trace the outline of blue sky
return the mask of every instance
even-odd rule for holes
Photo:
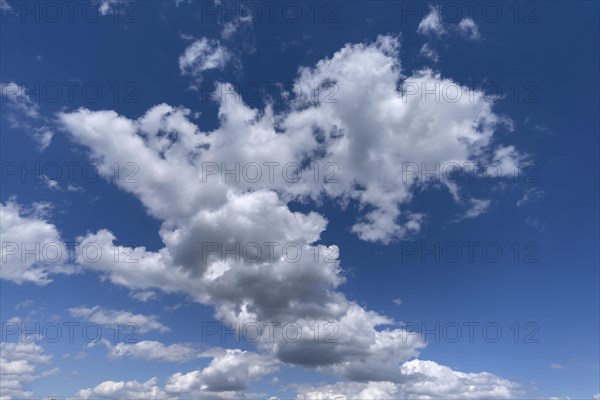
[[[15,398],[199,398],[593,398],[600,395],[598,205],[599,7],[597,2],[478,2],[474,4],[376,1],[322,2],[103,1],[65,3],[1,0],[1,52],[2,268],[0,272],[2,336],[2,398]],[[258,325],[263,334],[251,338]]]

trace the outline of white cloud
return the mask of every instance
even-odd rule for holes
[[[424,44],[423,44],[420,50],[420,53],[422,56],[427,58],[434,62],[438,62],[439,60],[439,56],[438,52],[433,49],[426,43]]]
[[[549,366],[549,368],[562,370],[566,368],[561,364],[557,363],[551,363]]]
[[[177,362],[185,362],[204,357],[206,357],[197,347],[191,344],[182,343],[178,343],[167,345],[157,341],[140,341],[136,343],[125,343],[121,342],[114,345],[106,339],[102,339],[101,343],[106,346],[109,358],[127,358],[140,359],[148,361]]]
[[[34,305],[34,301],[30,299],[27,299],[17,304],[14,309],[17,311],[23,309],[27,309],[33,306]]]
[[[116,398],[133,399],[160,399],[165,398],[165,393],[157,386],[158,380],[155,376],[147,381],[142,383],[135,381],[104,381],[93,388],[83,389],[78,392],[77,396],[82,399],[99,398],[105,398],[112,399]]]
[[[49,274],[64,273],[68,274],[76,272],[76,268],[68,263],[68,250],[65,244],[60,238],[60,234],[56,226],[46,221],[43,216],[33,210],[28,211],[11,199],[5,204],[0,204],[0,232],[2,239],[0,246],[1,262],[0,278],[19,284],[30,282],[40,285],[47,285],[51,280]]]
[[[146,291],[139,291],[131,292],[130,297],[131,297],[136,300],[143,302],[147,302],[151,300],[157,299],[157,295],[155,291],[148,290]]]
[[[343,400],[350,399],[396,399],[400,398],[421,399],[502,399],[513,398],[519,395],[519,389],[516,384],[489,373],[465,373],[448,368],[431,361],[413,360],[400,365],[401,379],[396,383],[388,381],[359,383],[355,382],[342,382],[318,388],[301,387],[297,399]]]
[[[160,290],[170,293],[184,293],[200,303],[215,306],[215,318],[228,324],[273,322],[298,324],[304,335],[296,342],[284,340],[279,327],[274,340],[262,340],[257,344],[262,357],[289,364],[306,366],[352,380],[400,383],[404,372],[399,365],[417,356],[424,345],[419,336],[403,331],[399,322],[366,309],[347,299],[338,289],[343,282],[337,245],[318,245],[328,221],[317,213],[292,212],[287,205],[292,200],[320,200],[326,196],[343,204],[355,200],[368,213],[351,228],[364,240],[390,242],[420,230],[425,215],[408,211],[414,189],[431,181],[414,176],[403,178],[403,161],[426,164],[477,161],[490,153],[503,162],[520,156],[514,147],[492,147],[495,128],[506,121],[492,112],[492,105],[477,90],[457,101],[422,101],[421,96],[398,92],[396,84],[404,78],[417,86],[460,85],[427,69],[403,77],[398,56],[399,41],[396,37],[382,36],[375,43],[349,44],[312,68],[301,68],[296,83],[300,88],[319,81],[326,92],[336,85],[335,102],[314,99],[311,93],[304,93],[284,112],[277,115],[269,105],[263,110],[252,109],[242,102],[218,98],[220,126],[211,132],[203,132],[188,119],[192,111],[160,103],[138,119],[130,119],[111,111],[80,110],[57,114],[62,126],[76,141],[90,150],[92,159],[102,167],[133,162],[139,167],[136,184],[116,182],[120,188],[135,195],[152,215],[163,222],[159,233],[165,246],[158,251],[115,246],[116,237],[105,229],[79,238],[79,249],[92,242],[106,250],[94,263],[78,257],[78,262],[113,282],[135,291]],[[305,167],[298,183],[283,179],[279,173],[272,180],[266,172],[258,182],[221,180],[222,161],[229,170],[236,163],[264,162],[308,164],[310,160],[337,165],[337,182],[328,184],[313,179],[313,171]],[[217,389],[209,378],[215,375],[220,383],[222,360],[253,358],[248,356],[224,354],[216,357],[212,369],[177,375],[166,388]],[[258,243],[259,247],[249,253],[238,249],[224,257],[204,257],[202,244],[209,242],[216,245]],[[293,243],[302,254],[294,263],[279,254],[270,259],[265,243],[279,242],[280,248]],[[310,325],[330,323],[337,331],[335,343],[314,342]],[[183,57],[183,64],[192,71],[199,53],[202,60],[206,43]],[[136,262],[114,261],[114,248],[125,254],[135,254]],[[485,212],[485,200],[479,200],[471,214]],[[202,166],[209,162],[217,163],[215,174],[208,173]],[[230,389],[246,385],[234,377]],[[219,88],[232,90],[231,85],[223,84]]]
[[[134,314],[128,311],[120,310],[112,310],[103,308],[99,306],[95,306],[91,308],[81,307],[69,308],[69,313],[74,317],[85,319],[93,323],[104,325],[109,325],[118,324],[122,325],[131,324],[135,325],[138,332],[143,334],[151,331],[156,330],[162,333],[170,331],[168,327],[159,322],[157,316],[153,315]]]
[[[199,396],[203,398],[217,396],[221,393],[225,395],[235,395],[247,389],[251,381],[258,380],[277,370],[277,362],[271,358],[247,351],[226,349],[216,349],[206,353],[214,357],[206,368],[190,372],[185,374],[181,373],[176,373],[169,378],[165,386],[165,391],[169,394],[176,394],[184,397]]]
[[[41,178],[42,182],[45,184],[48,189],[55,190],[61,190],[61,188],[59,182],[51,179],[45,175],[44,174]]]
[[[399,298],[397,298],[393,300],[393,303],[397,305],[401,305],[403,303],[401,299]]]
[[[229,349],[215,348],[197,354],[197,358],[212,358],[209,364],[204,368],[185,373],[179,372],[172,374],[167,380],[163,389],[158,386],[158,379],[155,377],[143,383],[136,381],[123,382],[105,381],[93,388],[80,390],[77,395],[82,399],[97,398],[129,398],[134,399],[151,398],[155,399],[194,398],[231,399],[245,398],[249,396],[246,391],[251,383],[259,380],[278,370],[279,362],[271,357],[237,349]],[[160,354],[166,349],[153,342],[149,342],[143,345],[147,350],[158,349]],[[128,346],[128,352],[134,351],[142,357],[142,348],[130,350],[134,347]]]
[[[223,26],[221,33],[221,37],[226,40],[232,38],[239,29],[244,26],[250,26],[252,22],[252,18],[250,14],[246,15],[237,15],[235,19],[231,21],[226,22]],[[245,9],[245,5],[242,3],[240,6],[240,12]]]
[[[58,369],[54,369],[46,370],[40,373],[37,372],[38,366],[51,363],[51,356],[46,354],[41,346],[33,343],[12,343],[4,342],[0,344],[0,398],[4,399],[19,398],[29,398],[33,396],[33,393],[24,389],[23,385],[31,383],[49,375],[57,373]]]
[[[510,176],[516,176],[517,173],[521,173],[521,168],[527,165],[527,156],[518,152],[514,146],[506,146],[500,145],[495,148],[491,162],[488,166],[486,173],[491,177]]]
[[[208,39],[203,37],[195,40],[185,49],[183,54],[179,58],[179,67],[182,75],[191,76],[197,82],[201,82],[203,73],[209,70],[216,69],[222,70],[231,59],[232,55],[226,48],[222,46],[218,40]]]
[[[457,29],[461,36],[469,40],[479,40],[481,37],[477,24],[475,23],[473,19],[467,17],[461,20],[457,27]]]
[[[430,6],[430,12],[420,22],[418,27],[417,32],[423,35],[432,35],[441,36],[446,33],[446,30],[443,23],[442,14],[439,6]]]
[[[98,10],[101,15],[106,16],[106,15],[120,11],[119,8],[119,3],[126,3],[127,0],[97,0],[99,4],[98,5]]]

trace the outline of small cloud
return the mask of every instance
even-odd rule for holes
[[[433,49],[426,43],[421,47],[419,54],[420,52],[420,55],[433,61],[437,63],[439,60],[439,56],[437,52]]]
[[[67,189],[68,192],[85,192],[85,190],[83,187],[77,186],[70,184],[68,184]]]
[[[397,298],[393,300],[393,303],[397,305],[401,305],[403,303],[401,299],[399,298]]]
[[[534,131],[546,134],[551,136],[554,135],[554,132],[544,125],[539,124],[535,124],[533,127]]]
[[[224,39],[230,39],[238,30],[242,25],[247,24],[252,24],[252,17],[249,15],[246,16],[238,16],[235,20],[225,23],[221,32],[221,37]]]
[[[517,201],[516,205],[519,207],[529,202],[534,201],[538,201],[545,197],[545,193],[543,190],[535,188],[531,188],[527,190],[526,190],[523,196],[520,200]]]
[[[179,57],[179,67],[182,75],[194,78],[196,84],[200,83],[204,72],[215,69],[223,70],[225,66],[233,57],[231,53],[217,40],[204,38],[194,40],[185,50],[183,54]],[[197,88],[196,85],[192,85],[192,89]],[[184,40],[190,37],[184,36]]]
[[[489,209],[491,202],[491,200],[471,198],[470,200],[471,206],[466,212],[452,222],[457,222],[461,221],[465,219],[472,219],[477,217],[487,212]]]
[[[551,363],[549,366],[549,368],[563,370],[566,368],[564,366],[558,363]]]
[[[33,300],[29,299],[27,299],[17,304],[14,309],[17,311],[21,309],[26,309],[32,307],[34,303]]]
[[[184,306],[183,305],[182,303],[177,303],[177,304],[170,306],[165,306],[164,309],[166,311],[174,311],[179,309]]]
[[[466,39],[475,41],[480,39],[481,37],[477,24],[475,23],[473,19],[467,17],[460,21],[457,27],[458,32],[462,37]]]
[[[156,299],[156,292],[150,290],[148,291],[139,291],[130,293],[130,297],[136,300],[143,302],[148,302],[148,301]]]
[[[39,62],[43,61],[43,56],[40,54],[39,54],[35,56],[34,59],[35,61]]]
[[[419,24],[417,31],[420,34],[425,35],[429,35],[442,36],[446,31],[443,24],[441,12],[439,6],[432,6],[430,9],[430,13],[423,18]]]
[[[61,188],[59,182],[55,180],[53,180],[49,178],[45,175],[42,176],[42,181],[46,186],[48,188],[52,190],[59,190],[60,192]]]

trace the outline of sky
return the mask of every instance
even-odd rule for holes
[[[269,1],[109,0],[54,2],[0,0],[1,163],[0,398],[418,399],[600,399],[599,151],[599,3],[590,1],[558,2]]]

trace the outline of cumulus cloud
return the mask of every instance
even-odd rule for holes
[[[40,119],[39,106],[27,93],[25,88],[13,82],[0,83],[0,94],[2,95],[2,99],[12,108],[19,111],[22,114],[30,118],[35,119]]]
[[[33,396],[33,393],[24,389],[23,385],[31,383],[49,375],[57,373],[59,369],[51,369],[40,372],[37,372],[37,368],[41,365],[49,364],[51,360],[51,356],[45,353],[44,349],[37,344],[31,343],[12,343],[4,342],[0,344],[0,398],[4,399],[19,398],[29,398]]]
[[[271,358],[256,353],[234,349],[215,349],[205,354],[214,356],[207,367],[187,373],[176,373],[169,378],[165,386],[165,391],[170,394],[175,394],[183,397],[198,396],[203,398],[221,396],[230,396],[235,399],[236,394],[247,389],[251,381],[258,380],[277,370],[277,362]]]
[[[131,324],[135,325],[138,332],[143,334],[155,330],[162,333],[170,331],[168,327],[159,322],[157,316],[153,315],[134,314],[128,311],[106,309],[98,306],[92,307],[79,307],[69,308],[69,313],[74,317],[81,318],[93,323],[107,326],[116,324],[125,325]]]
[[[130,120],[111,111],[90,111],[85,109],[58,115],[64,127],[79,142],[93,149],[94,160],[104,164],[117,161],[134,162],[140,166],[140,185],[120,185],[124,189],[138,195],[152,214],[163,220],[190,216],[199,203],[206,208],[214,208],[226,200],[228,190],[245,191],[259,188],[274,190],[283,195],[284,200],[309,198],[318,199],[325,195],[342,201],[356,200],[368,213],[352,228],[363,240],[389,242],[421,229],[418,216],[399,210],[411,201],[413,186],[425,183],[416,176],[403,176],[403,169],[407,162],[425,163],[430,166],[439,163],[464,163],[480,157],[491,144],[494,129],[507,121],[492,112],[491,105],[478,90],[456,101],[422,101],[421,93],[398,92],[395,85],[402,77],[397,56],[398,40],[392,37],[380,37],[375,44],[347,45],[331,58],[320,61],[315,68],[302,68],[296,83],[301,88],[315,82],[329,83],[337,87],[336,102],[320,101],[314,104],[312,95],[303,92],[286,115],[275,115],[269,106],[262,113],[240,102],[219,98],[221,126],[213,132],[202,132],[186,118],[191,111],[162,104],[152,108],[139,120]],[[307,160],[318,161],[323,169],[326,165],[334,169],[336,182],[323,183],[323,174],[316,183],[308,167],[300,170],[298,182],[282,178],[281,167],[292,164],[301,165]],[[471,90],[428,70],[423,70],[406,79],[411,89],[455,85],[464,93]],[[256,162],[263,169],[259,181],[250,183],[246,180],[223,182],[223,169]],[[508,171],[510,162],[518,160],[519,153],[511,146],[495,149],[496,158]],[[273,177],[265,168],[265,162],[280,166]],[[177,141],[170,140],[163,132],[178,131]],[[215,163],[216,172],[212,177],[204,166]],[[169,194],[179,193],[175,199]],[[211,191],[203,190],[210,184]]]
[[[110,231],[102,230],[78,238],[80,248],[92,242],[104,250],[98,260],[76,259],[82,266],[136,292],[158,289],[170,293],[184,293],[197,302],[214,306],[216,318],[234,328],[238,324],[278,322],[273,341],[263,335],[257,345],[260,354],[218,353],[207,369],[174,376],[165,387],[166,393],[205,390],[237,391],[247,386],[248,375],[260,377],[276,362],[306,366],[353,381],[401,384],[410,364],[401,364],[419,355],[425,345],[419,336],[402,330],[400,322],[369,310],[346,298],[338,289],[344,282],[337,245],[319,243],[328,221],[317,212],[294,212],[288,207],[291,200],[306,202],[330,198],[345,204],[356,201],[364,215],[351,229],[363,240],[387,243],[420,230],[425,215],[409,211],[414,190],[437,179],[416,174],[402,179],[405,162],[423,164],[472,162],[487,157],[505,163],[520,156],[515,147],[500,147],[493,141],[495,129],[506,121],[492,112],[492,106],[478,90],[457,101],[423,101],[420,95],[410,95],[407,89],[397,90],[398,83],[409,81],[413,88],[459,84],[427,69],[404,77],[398,57],[399,42],[397,37],[381,36],[373,43],[348,44],[331,57],[320,61],[312,68],[301,68],[295,83],[301,88],[320,81],[325,92],[335,89],[336,101],[318,99],[306,92],[279,114],[270,106],[258,111],[241,102],[218,98],[220,127],[205,133],[189,120],[190,110],[159,104],[135,120],[110,111],[79,110],[57,114],[63,128],[75,141],[89,149],[92,159],[103,168],[135,162],[139,167],[137,184],[115,183],[138,198],[150,214],[162,221],[159,234],[165,246],[158,251],[114,245],[117,239]],[[228,178],[222,175],[237,165],[254,163],[266,169],[256,180]],[[310,330],[315,324],[335,330],[335,342],[314,341]],[[335,167],[335,181],[314,178],[314,162]],[[193,71],[197,53],[202,60],[207,41],[183,57],[184,70]],[[292,322],[302,335],[298,341],[283,340],[282,327]],[[420,372],[410,375],[416,379],[432,370],[460,380],[462,376],[419,363]],[[233,374],[229,386],[222,386],[225,367],[234,364],[246,373]],[[136,256],[133,264],[113,257],[114,250]],[[478,200],[470,218],[487,210],[486,200]],[[280,167],[295,164],[294,180],[286,178]],[[268,364],[253,375],[245,366]],[[474,390],[488,382],[469,375],[475,383]],[[206,244],[228,251],[207,252]],[[265,165],[280,166],[272,175]],[[460,190],[437,178],[456,194]],[[292,259],[281,248],[293,248]],[[232,91],[230,84],[224,83],[219,87]],[[219,69],[220,61],[208,62]]]
[[[244,27],[251,25],[252,19],[251,15],[241,15],[241,11],[239,16],[238,14],[234,20],[224,23],[221,33],[221,36],[224,40],[232,38],[234,34]],[[245,10],[245,6],[242,2],[240,10]]]
[[[481,39],[481,35],[477,24],[472,18],[466,17],[461,20],[458,24],[446,24],[443,19],[443,15],[439,6],[435,5],[430,7],[430,11],[420,22],[418,26],[417,32],[422,35],[429,36],[440,37],[448,33],[456,33],[461,37],[467,40],[476,41]]]
[[[400,365],[402,380],[397,383],[386,381],[377,382],[373,381],[361,383],[355,382],[342,382],[317,388],[300,388],[297,399],[313,399],[332,400],[363,399],[368,400],[408,398],[439,399],[502,399],[513,398],[519,395],[519,387],[512,382],[489,373],[466,373],[454,370],[431,361],[413,360]]]
[[[2,238],[1,245],[1,263],[0,278],[9,281],[19,284],[29,282],[42,286],[51,282],[50,275],[62,273],[67,274],[74,273],[77,269],[69,263],[68,249],[62,240],[57,227],[46,220],[35,206],[32,210],[27,210],[12,199],[5,204],[0,203],[0,233]]]
[[[251,382],[259,380],[278,370],[279,362],[271,357],[237,349],[229,349],[215,348],[197,354],[201,358],[213,358],[206,367],[185,373],[179,372],[171,375],[167,380],[163,388],[158,386],[158,379],[154,377],[143,383],[136,381],[123,382],[105,381],[92,388],[80,390],[77,395],[82,399],[97,398],[130,398],[134,399],[151,398],[155,399],[168,398],[194,398],[235,399],[244,398]],[[160,348],[155,344],[143,344],[147,348]]]

